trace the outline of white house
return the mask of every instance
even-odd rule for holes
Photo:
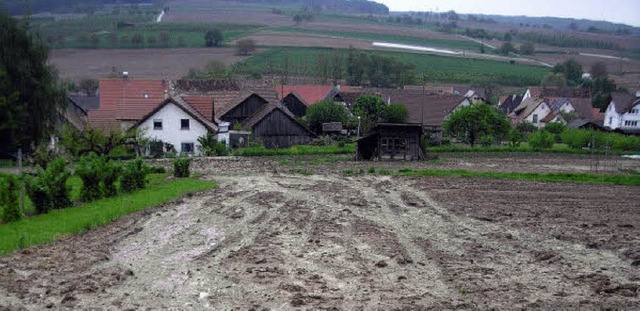
[[[640,91],[634,96],[630,94],[618,93],[612,94],[612,98],[605,112],[604,126],[613,129],[620,129],[624,131],[640,131]]]
[[[134,125],[133,128],[137,128],[141,130],[144,135],[154,141],[161,141],[172,145],[176,152],[192,155],[199,155],[201,151],[197,141],[200,136],[204,136],[208,133],[216,134],[218,130],[218,125],[207,119],[199,112],[194,108],[188,104],[180,97],[174,96],[166,99],[158,106]]]
[[[541,121],[548,116],[552,111],[551,109],[544,99],[528,97],[522,101],[520,105],[513,110],[509,115],[509,117],[512,121],[513,124],[517,124],[525,122],[529,122],[539,128],[544,127],[545,123]]]

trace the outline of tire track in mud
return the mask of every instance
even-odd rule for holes
[[[88,253],[84,257],[77,255],[76,271],[69,278],[53,272],[38,280],[38,288],[27,277],[42,272],[45,267],[19,265],[8,258],[0,259],[0,281],[20,281],[21,288],[0,288],[0,294],[7,293],[8,299],[0,298],[0,306],[15,306],[18,301],[29,309],[46,307],[96,308],[257,309],[414,309],[565,308],[593,309],[600,307],[633,308],[638,305],[638,270],[610,250],[590,249],[576,242],[554,239],[528,227],[512,227],[494,218],[461,213],[453,207],[482,200],[485,192],[474,189],[456,197],[443,196],[487,181],[455,178],[411,178],[368,175],[344,176],[335,174],[302,176],[260,173],[240,176],[216,176],[218,188],[107,226],[87,235],[74,237],[73,247],[64,241],[55,244],[67,252]],[[65,284],[69,292],[45,294],[54,277]],[[18,289],[36,287],[31,295],[19,296]],[[55,260],[60,264],[68,253],[60,253]]]

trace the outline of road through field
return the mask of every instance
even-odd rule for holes
[[[115,308],[232,309],[346,309],[508,309],[514,308],[537,309],[639,309],[640,215],[637,211],[637,187],[455,178],[417,178],[368,175],[346,176],[339,173],[300,175],[255,171],[249,168],[228,173],[206,173],[202,178],[215,179],[220,187],[156,209],[123,218],[112,224],[59,242],[0,257],[0,308]]]

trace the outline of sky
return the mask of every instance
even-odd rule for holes
[[[459,13],[474,14],[515,15],[565,17],[580,19],[603,20],[636,26],[640,26],[640,0],[537,0],[533,1],[505,0],[373,0],[387,5],[391,11],[433,11],[444,12],[453,10]]]

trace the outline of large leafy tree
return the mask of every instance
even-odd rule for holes
[[[408,119],[408,110],[404,105],[400,104],[393,103],[387,106],[386,106],[382,113],[382,121],[390,123],[407,123]]]
[[[361,127],[361,131],[363,134],[367,134],[383,116],[385,109],[386,105],[384,101],[381,97],[374,95],[363,95],[356,99],[353,108],[354,115],[360,117]]]
[[[552,70],[553,73],[559,73],[563,74],[566,78],[569,85],[573,86],[578,84],[581,79],[583,74],[583,70],[582,65],[573,59],[570,59],[562,63],[556,64]]]
[[[0,157],[20,146],[28,147],[32,143],[38,143],[46,139],[53,130],[58,113],[58,108],[63,109],[66,102],[66,98],[64,89],[59,82],[55,69],[47,64],[48,48],[38,35],[29,31],[25,25],[20,23],[4,11],[0,11],[0,66],[0,103],[5,109],[0,109],[0,121],[11,120],[8,124],[0,124]]]
[[[332,122],[340,122],[344,124],[348,121],[349,115],[348,109],[344,105],[330,101],[323,101],[310,106],[307,111],[306,117],[306,121],[309,127],[309,129],[318,134],[322,132],[322,124]]]
[[[450,114],[448,119],[443,124],[445,132],[461,141],[471,145],[472,148],[481,137],[490,137],[495,140],[502,139],[509,133],[510,127],[510,123],[504,115],[491,106],[484,104],[477,104],[469,106],[463,107]]]

